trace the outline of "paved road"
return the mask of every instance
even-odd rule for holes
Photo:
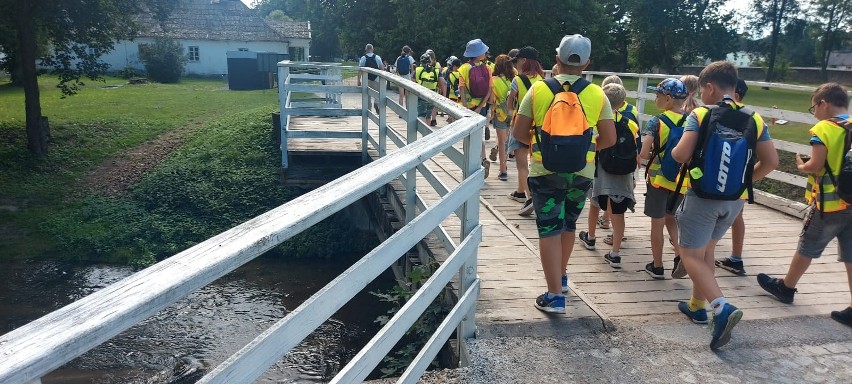
[[[803,317],[778,320],[743,321],[735,328],[733,341],[716,354],[708,348],[709,328],[674,319],[666,324],[645,325],[632,322],[616,322],[617,330],[603,333],[595,327],[578,323],[576,328],[543,337],[525,336],[505,336],[506,330],[483,329],[483,335],[471,343],[472,364],[465,368],[431,373],[421,382],[430,383],[674,383],[746,383],[761,382],[784,383],[852,383],[852,328],[839,324],[826,317]]]

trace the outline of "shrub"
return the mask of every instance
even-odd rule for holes
[[[184,53],[183,46],[172,39],[166,38],[159,38],[150,44],[139,44],[139,51],[140,60],[144,63],[149,78],[154,81],[164,83],[177,83],[179,80],[187,59]]]

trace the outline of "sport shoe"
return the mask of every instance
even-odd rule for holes
[[[518,213],[521,216],[529,216],[534,212],[534,208],[533,201],[531,198],[525,201],[524,204]]]
[[[720,314],[713,316],[713,322],[711,327],[712,331],[712,337],[710,345],[710,348],[714,350],[719,348],[730,342],[731,333],[734,326],[739,322],[743,315],[743,312],[733,305],[726,303],[723,308]]]
[[[490,140],[491,135],[490,130],[488,126],[485,126],[484,129],[484,137],[486,141]]]
[[[678,309],[690,319],[693,323],[700,324],[708,324],[708,319],[707,314],[705,309],[699,309],[695,311],[691,311],[689,308],[688,303],[684,302],[678,302]]]
[[[647,264],[646,263],[645,270],[652,278],[659,280],[661,280],[665,279],[664,273],[664,267],[655,267],[653,262],[651,262]]]
[[[848,326],[852,326],[852,307],[848,307],[841,311],[831,311],[831,318],[839,322]],[[564,276],[563,279],[567,279]],[[565,285],[565,283],[562,284]],[[565,281],[567,280],[562,280]]]
[[[553,313],[565,313],[565,297],[561,296],[553,295],[547,292],[536,298],[534,305],[536,308],[544,312]]]
[[[742,261],[734,261],[726,257],[727,258],[719,259],[715,260],[715,266],[735,274],[742,276],[746,274],[743,265]]]
[[[610,222],[605,217],[601,216],[597,218],[597,223],[600,229],[609,229],[610,227]]]
[[[490,163],[487,159],[483,159],[481,164],[484,169],[484,178],[488,179],[490,168]]]
[[[608,245],[612,245],[613,243],[613,239],[612,234],[608,234],[603,240],[604,243]],[[622,237],[622,242],[626,241],[627,239],[626,237]]]
[[[492,161],[497,161],[498,148],[494,147],[490,149],[489,159]]]
[[[508,198],[518,202],[525,203],[527,200],[526,194],[524,192],[514,191],[508,195]]]
[[[789,288],[785,286],[781,280],[777,278],[773,278],[765,274],[761,273],[757,275],[757,280],[760,286],[767,292],[773,295],[780,301],[787,304],[791,304],[793,302],[795,293],[797,292],[797,288]]]
[[[429,125],[433,127],[437,125],[437,121],[434,119],[431,120]]]
[[[679,279],[687,276],[687,272],[681,260],[680,256],[675,256],[674,261],[674,266],[671,273],[672,278]]]
[[[621,257],[619,256],[614,256],[609,252],[608,252],[604,255],[604,259],[609,263],[611,267],[616,268],[621,268]]]
[[[595,250],[595,247],[596,239],[593,239],[589,240],[588,237],[588,233],[585,231],[580,231],[578,237],[584,247],[589,250]]]
[[[500,172],[498,176],[498,179],[502,181],[506,181],[508,180],[508,176],[507,172]]]
[[[566,293],[569,291],[568,282],[568,276],[566,275],[562,275],[561,280],[561,289],[562,293]]]

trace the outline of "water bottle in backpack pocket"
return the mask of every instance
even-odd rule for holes
[[[752,173],[756,160],[755,151],[758,134],[758,130],[751,111],[746,108],[736,109],[724,102],[718,105],[706,107],[710,109],[702,121],[699,130],[699,138],[693,158],[689,165],[692,189],[698,197],[717,200],[738,200],[744,192],[748,191],[749,201],[753,201],[752,190]],[[694,171],[697,167],[701,171]]]
[[[587,80],[580,78],[573,84],[566,83],[561,85],[558,80],[552,78],[544,81],[548,88],[554,94],[554,98],[546,114],[541,127],[536,127],[534,131],[536,141],[533,149],[535,161],[535,152],[539,152],[540,160],[544,168],[552,172],[563,173],[579,172],[587,166],[587,155],[592,144],[592,130],[588,123],[581,103],[578,96],[589,84]],[[568,92],[563,88],[566,84],[569,88]]]
[[[687,115],[682,116],[676,124],[666,114],[662,114],[658,117],[669,128],[669,132],[667,140],[665,144],[661,144],[660,132],[658,131],[655,136],[655,147],[657,154],[660,158],[660,163],[661,167],[660,171],[665,178],[670,181],[676,181],[679,172],[681,168],[681,164],[674,159],[671,154],[672,150],[676,147],[683,135],[683,124]]]

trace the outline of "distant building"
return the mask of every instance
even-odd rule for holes
[[[188,59],[185,69],[186,73],[204,75],[224,74],[228,73],[226,51],[242,51],[288,53],[291,60],[304,61],[308,59],[311,34],[309,22],[268,22],[258,15],[239,0],[182,0],[165,22],[161,25],[150,15],[142,15],[139,20],[142,26],[139,36],[132,41],[118,41],[113,51],[102,55],[101,59],[110,65],[112,70],[118,71],[128,66],[140,69],[144,68],[138,57],[139,45],[153,42],[158,36],[171,38],[182,44]]]
[[[761,59],[760,55],[748,52],[742,51],[728,53],[725,60],[732,63],[738,67],[751,67],[753,63]],[[704,66],[709,64],[714,60],[705,59]]]
[[[833,69],[852,70],[852,52],[833,52],[829,55],[827,68]]]

